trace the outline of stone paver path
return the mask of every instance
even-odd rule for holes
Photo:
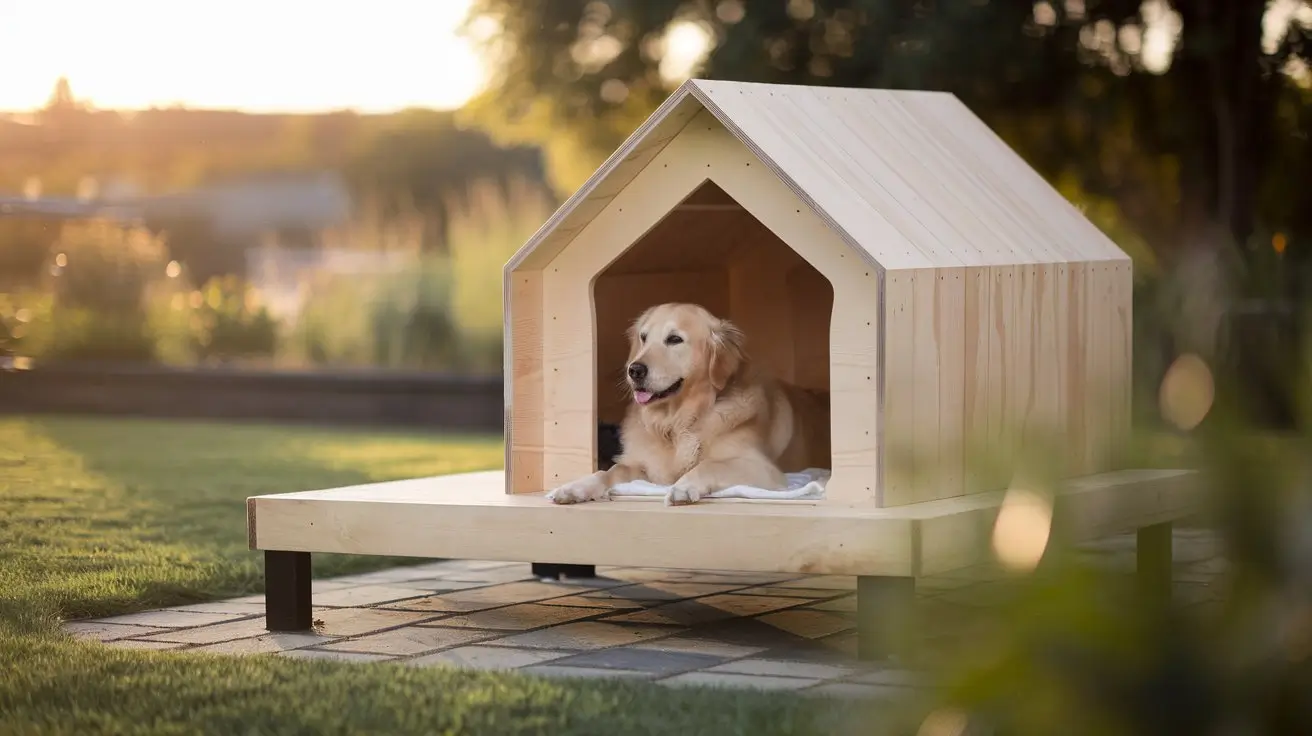
[[[855,658],[855,577],[600,567],[595,580],[539,581],[526,563],[446,561],[314,582],[315,631],[272,635],[264,627],[262,595],[65,624],[70,633],[118,647],[366,662],[399,661],[415,666],[443,665],[479,669],[515,670],[549,676],[641,678],[671,685],[698,684],[752,687],[860,697],[895,696],[921,682],[913,671],[860,663]],[[980,567],[918,581],[919,615],[931,649],[948,656],[1006,591],[1006,577],[992,568]],[[1225,567],[1210,533],[1183,528],[1175,533],[1176,595],[1203,606],[1217,601],[1217,579]],[[1085,547],[1088,555],[1100,564],[1128,571],[1133,567],[1134,537],[1121,535]]]

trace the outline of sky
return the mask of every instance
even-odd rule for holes
[[[183,103],[190,107],[242,109],[259,112],[296,112],[353,108],[363,112],[384,112],[415,105],[443,109],[459,107],[480,88],[486,74],[473,46],[456,33],[471,0],[373,0],[365,1],[291,0],[0,0],[0,110],[21,111],[43,107],[60,75],[68,78],[74,95],[100,108],[135,109]]]
[[[487,75],[474,45],[457,32],[473,0],[110,0],[0,0],[0,111],[25,111],[43,107],[59,77],[68,77],[75,96],[101,108],[132,109],[183,104],[189,107],[241,109],[253,112],[310,112],[351,108],[363,112],[387,112],[412,106],[446,109],[459,107],[479,90]],[[1163,0],[1146,0],[1144,7],[1147,26],[1140,39],[1148,67],[1159,71],[1167,68],[1180,27]],[[711,37],[691,22],[669,32],[662,72],[676,79],[693,72]],[[1312,8],[1299,0],[1274,0],[1266,19],[1268,43],[1273,44],[1292,17],[1312,26]],[[1036,13],[1050,1],[1037,2]]]

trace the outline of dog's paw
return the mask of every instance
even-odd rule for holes
[[[602,482],[592,476],[568,483],[550,491],[546,496],[548,500],[556,504],[570,504],[604,499],[608,499],[608,490]]]
[[[694,504],[709,494],[707,490],[699,487],[695,484],[680,481],[675,483],[665,495],[665,505],[669,506],[686,505]]]

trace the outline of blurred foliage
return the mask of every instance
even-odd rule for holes
[[[246,358],[260,357],[271,358],[277,348],[278,326],[267,307],[261,304],[258,291],[239,277],[229,275],[212,279],[201,288],[189,302],[193,309],[190,320],[192,349],[199,360]]]
[[[1186,414],[1200,410],[1208,417],[1199,427],[1179,426],[1177,467],[1197,467],[1205,501],[1197,525],[1212,531],[1219,540],[1219,556],[1206,563],[1219,575],[1204,600],[1180,593],[1191,587],[1187,582],[1168,599],[1158,598],[1124,570],[1079,553],[1060,521],[1054,521],[1038,568],[1011,572],[993,614],[976,621],[967,645],[934,667],[943,688],[917,732],[925,736],[956,736],[961,734],[1107,736],[1115,734],[1312,734],[1312,574],[1312,484],[1307,382],[1309,363],[1302,360],[1287,378],[1300,385],[1295,431],[1277,435],[1256,430],[1248,420],[1241,393],[1226,386],[1226,370],[1176,371],[1176,378],[1196,385],[1162,387],[1163,414],[1169,419],[1179,401],[1196,403]],[[1217,402],[1205,387],[1218,380]],[[1206,365],[1183,355],[1179,364]],[[1188,550],[1188,536],[1175,544]],[[1050,499],[1052,485],[1041,490]]]
[[[320,273],[308,285],[308,293],[288,342],[295,355],[312,364],[345,367],[426,368],[454,368],[463,357],[463,349],[450,313],[451,279],[449,259],[443,256],[424,256],[404,271],[361,274]]]
[[[148,304],[152,288],[166,280],[167,250],[162,240],[142,228],[121,226],[113,222],[94,220],[64,224],[47,260],[47,292],[51,299],[46,323],[38,326],[42,335],[39,352],[43,357],[63,359],[149,361],[157,357]]]
[[[477,341],[488,356],[496,356],[487,368],[498,369],[501,361],[503,330],[503,267],[554,211],[554,202],[529,180],[511,180],[504,191],[487,181],[475,182],[471,187],[464,208],[453,218],[451,230],[451,252],[454,281],[452,303],[453,314],[465,339]]]
[[[1312,251],[1312,190],[1300,183],[1312,164],[1310,94],[1298,75],[1312,56],[1307,40],[1312,15],[1295,0],[1276,0],[1272,12],[1298,11],[1284,32],[1263,37],[1267,0],[1190,0],[1009,3],[947,0],[931,3],[866,0],[792,0],[764,4],[737,0],[655,0],[643,2],[476,0],[470,28],[486,28],[480,17],[489,16],[500,30],[483,34],[486,53],[497,63],[490,88],[467,108],[467,115],[507,141],[537,142],[546,148],[554,179],[565,190],[577,186],[689,71],[705,78],[841,86],[941,90],[955,93],[1064,193],[1091,208],[1091,217],[1130,252],[1142,253],[1145,241],[1161,254],[1206,247],[1266,247],[1269,242],[1253,239],[1260,231],[1285,233],[1300,256]],[[689,70],[678,70],[666,53],[672,38],[709,38],[709,55]],[[1163,37],[1174,50],[1164,67],[1149,53]],[[1173,23],[1182,27],[1178,42],[1172,39]]]
[[[415,252],[410,266],[386,267],[375,273],[344,274],[320,271],[304,286],[305,300],[287,341],[288,359],[319,365],[369,366],[499,373],[502,361],[502,266],[553,212],[553,200],[530,179],[511,177],[506,180],[484,179],[475,181],[458,197],[444,205],[449,213],[449,246],[441,252]]]

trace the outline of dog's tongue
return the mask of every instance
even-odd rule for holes
[[[634,390],[634,399],[640,404],[647,404],[652,398],[653,394],[650,391]]]

